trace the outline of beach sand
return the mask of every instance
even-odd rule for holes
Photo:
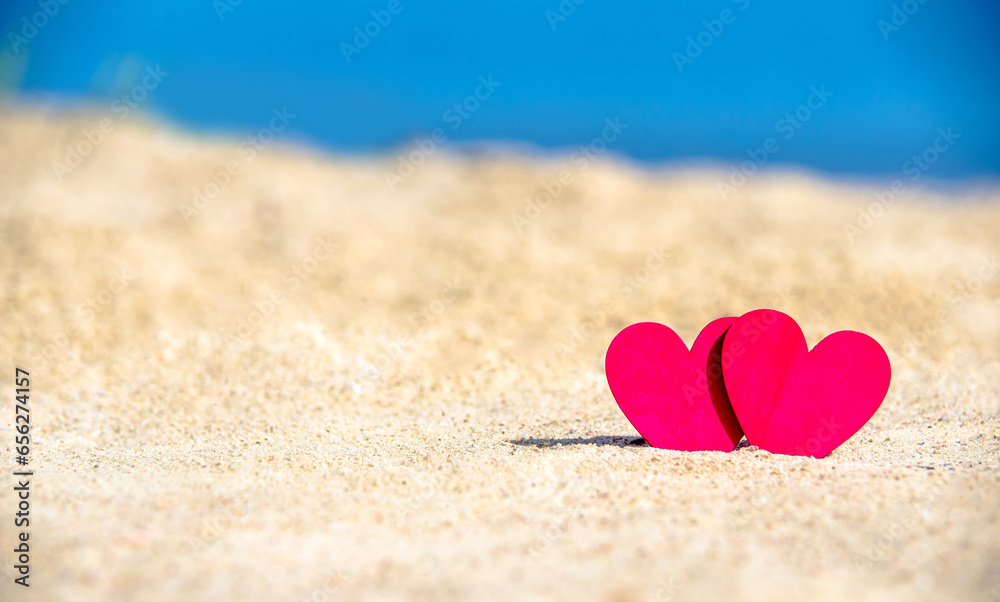
[[[0,485],[0,597],[4,600],[597,600],[601,601],[1000,600],[1000,241],[1000,189],[970,185],[935,192],[899,173],[906,191],[874,207],[878,187],[794,172],[756,174],[725,197],[716,188],[726,171],[707,169],[642,170],[606,156],[583,167],[565,157],[436,153],[390,190],[385,175],[398,159],[328,156],[279,138],[251,157],[238,138],[205,138],[144,120],[116,121],[76,168],[54,166],[100,125],[98,117],[6,106],[0,122],[0,362],[3,369],[3,466],[14,466],[14,366],[30,370],[32,419],[31,589],[13,584],[14,478],[8,469]],[[637,321],[658,321],[673,327],[689,345],[709,320],[762,307],[780,309],[799,321],[810,347],[837,329],[866,331],[884,346],[894,367],[891,388],[880,410],[861,431],[825,459],[779,456],[745,447],[732,453],[666,451],[631,443],[638,435],[617,407],[603,373],[604,352],[618,330]]]

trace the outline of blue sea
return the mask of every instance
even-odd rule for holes
[[[845,0],[836,3],[748,0],[602,2],[598,0],[460,1],[398,0],[297,3],[251,0],[185,0],[163,1],[6,0],[0,9],[0,87],[15,103],[84,106],[116,116],[140,111],[194,130],[243,134],[265,127],[276,109],[295,115],[284,137],[341,153],[396,153],[435,136],[458,151],[497,144],[570,153],[600,136],[609,119],[625,126],[606,150],[641,162],[708,162],[736,166],[751,162],[755,170],[792,166],[840,175],[902,177],[908,168],[934,179],[994,177],[1000,172],[1000,2],[964,0]]]

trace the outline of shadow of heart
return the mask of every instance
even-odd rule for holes
[[[515,445],[530,446],[535,446],[541,448],[552,447],[558,445],[594,445],[599,446],[608,445],[612,445],[620,447],[643,446],[648,446],[648,444],[642,437],[622,436],[598,436],[586,438],[524,438],[509,441]]]

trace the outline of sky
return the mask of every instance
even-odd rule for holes
[[[394,0],[299,3],[253,0],[96,1],[92,0],[5,0],[0,9],[0,88],[17,102],[80,105],[121,118],[123,104],[186,128],[240,135],[266,127],[276,108],[294,115],[283,137],[343,153],[398,153],[436,132],[456,151],[499,142],[568,153],[600,136],[609,118],[625,127],[607,151],[644,162],[701,161],[733,165],[750,159],[764,168],[795,166],[835,174],[893,177],[922,156],[920,171],[938,179],[996,177],[1000,172],[1000,2],[951,0],[845,0],[835,3],[759,0],[653,1],[547,0],[460,2],[453,0]]]

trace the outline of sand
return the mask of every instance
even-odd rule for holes
[[[981,183],[930,189],[900,173],[906,191],[876,206],[877,186],[793,172],[759,173],[725,197],[716,188],[727,172],[705,168],[643,170],[606,155],[582,168],[565,156],[534,157],[496,152],[464,157],[442,149],[391,190],[384,174],[397,166],[396,155],[365,159],[324,155],[281,138],[249,157],[236,138],[195,136],[135,116],[104,135],[75,169],[53,168],[99,124],[100,117],[5,105],[0,124],[0,348],[4,467],[14,466],[14,365],[30,370],[33,437],[31,590],[13,584],[14,476],[0,476],[0,597],[4,600],[578,600],[621,601],[672,600],[1000,600],[1000,277],[1000,190]],[[670,324],[689,344],[709,320],[762,307],[778,308],[799,320],[810,346],[837,329],[862,330],[880,341],[892,360],[893,382],[882,408],[861,431],[825,460],[785,456],[744,448],[731,453],[682,453],[631,444],[638,435],[615,405],[603,373],[603,355],[615,333],[630,323],[649,320]]]

